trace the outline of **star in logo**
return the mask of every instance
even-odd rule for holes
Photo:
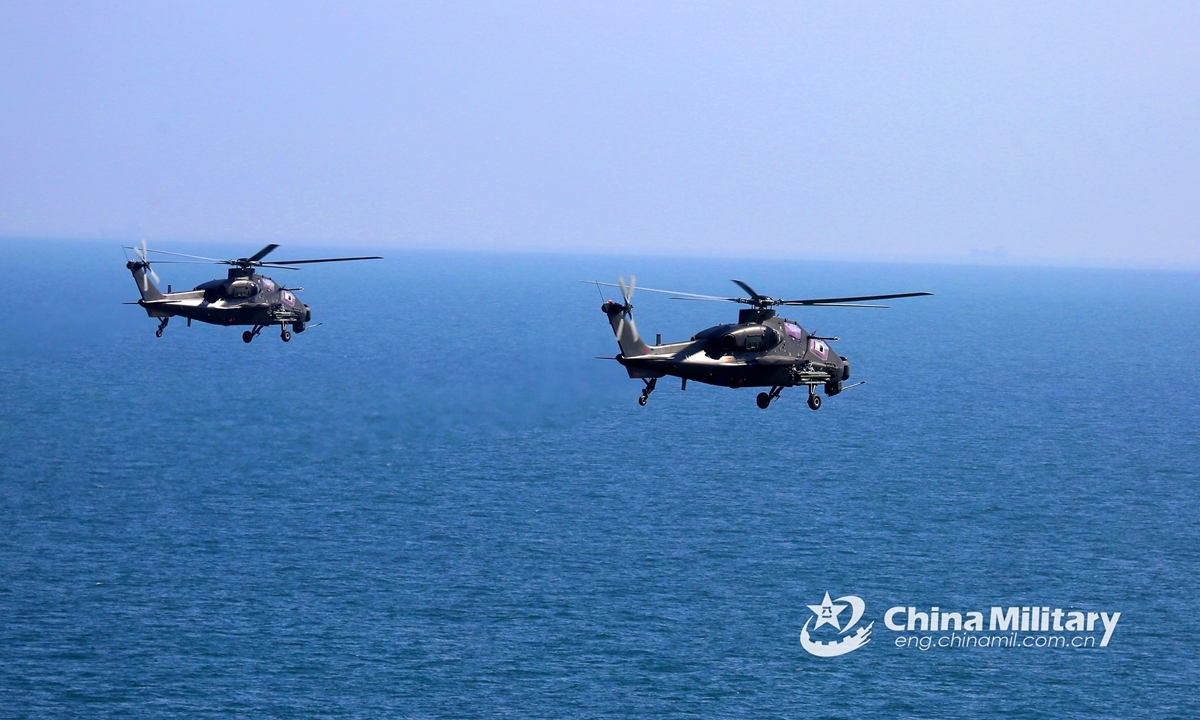
[[[801,646],[809,653],[819,657],[831,658],[846,654],[868,643],[873,622],[864,627],[860,625],[852,635],[848,635],[857,625],[865,610],[865,604],[861,598],[851,595],[840,596],[835,604],[827,591],[821,605],[807,605],[816,617],[816,622],[811,629],[815,630],[825,624],[830,624],[844,637],[835,641],[814,640],[809,633],[813,618],[807,618],[800,635]],[[851,616],[843,625],[837,617],[847,607],[851,607]]]
[[[829,624],[833,625],[835,629],[841,630],[841,626],[837,618],[838,614],[848,606],[845,604],[834,604],[831,600],[829,593],[826,591],[824,599],[821,605],[807,605],[817,617],[817,621],[813,628],[814,630],[819,628],[825,624]]]

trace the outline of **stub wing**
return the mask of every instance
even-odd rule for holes
[[[761,365],[780,366],[794,365],[796,362],[796,358],[791,357],[784,355],[769,355],[756,358],[756,362]]]

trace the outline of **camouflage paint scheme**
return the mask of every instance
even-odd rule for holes
[[[630,377],[641,379],[646,383],[638,404],[645,405],[659,378],[669,376],[682,378],[681,388],[685,389],[688,380],[725,387],[762,387],[771,389],[757,396],[758,407],[765,409],[786,388],[804,384],[809,390],[808,406],[815,411],[822,402],[816,388],[822,387],[830,398],[844,390],[843,382],[850,379],[850,362],[833,351],[827,341],[838,339],[813,336],[797,323],[777,316],[774,307],[782,305],[804,306],[887,307],[861,303],[883,299],[932,295],[927,292],[836,298],[797,300],[779,300],[759,294],[742,281],[732,281],[748,293],[749,297],[722,297],[644,288],[644,291],[674,295],[676,299],[732,302],[751,306],[740,311],[737,324],[718,325],[701,331],[685,342],[649,345],[641,338],[633,320],[631,298],[635,288],[632,276],[629,286],[620,277],[616,285],[594,281],[583,281],[589,284],[620,288],[625,302],[605,301],[601,308],[609,320],[621,351],[614,359],[625,367]]]
[[[631,317],[626,316],[623,305],[608,300],[602,307],[612,326],[621,350],[617,359],[627,370],[630,378],[657,378],[670,375],[698,382],[726,387],[792,387],[796,385],[825,385],[827,395],[836,395],[841,389],[841,382],[849,379],[849,361],[833,352],[825,340],[811,335],[797,323],[776,316],[774,310],[745,309],[739,312],[739,323],[718,325],[699,332],[688,341],[649,346],[641,338]]]
[[[226,279],[215,279],[196,286],[193,290],[164,294],[146,274],[148,270],[140,263],[131,261],[126,265],[132,272],[142,296],[138,304],[144,307],[150,317],[181,317],[211,324],[261,326],[289,324],[299,333],[311,319],[311,308],[300,301],[292,291],[281,286],[271,278],[258,274],[252,269],[231,268]]]
[[[205,323],[229,326],[240,325],[254,328],[243,333],[243,342],[250,343],[265,326],[280,325],[281,340],[288,342],[292,337],[288,328],[297,333],[304,332],[312,318],[311,308],[294,294],[303,288],[286,288],[269,277],[257,273],[255,267],[272,267],[296,270],[292,265],[378,259],[383,259],[377,256],[293,260],[271,263],[262,259],[277,248],[276,244],[268,245],[252,256],[235,260],[221,260],[158,250],[146,249],[144,241],[141,247],[130,247],[139,257],[126,263],[137,284],[142,298],[135,303],[143,307],[149,316],[161,319],[156,334],[160,338],[170,318],[176,316]],[[154,260],[160,262],[231,265],[226,278],[208,281],[197,286],[191,291],[163,293],[156,285],[148,253],[158,253],[192,260]]]

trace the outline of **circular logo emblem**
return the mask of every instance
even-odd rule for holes
[[[820,657],[834,657],[846,654],[864,645],[869,641],[872,622],[864,627],[859,627],[853,635],[846,635],[859,623],[865,609],[865,604],[862,599],[856,596],[844,596],[832,601],[827,591],[821,605],[807,605],[814,614],[816,621],[812,628],[814,635],[824,626],[831,625],[833,630],[828,630],[823,633],[832,637],[828,641],[814,640],[808,629],[814,618],[809,618],[804,625],[800,637],[802,647],[812,655]],[[848,606],[852,612],[844,624],[838,617]]]

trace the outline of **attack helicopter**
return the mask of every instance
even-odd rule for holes
[[[600,359],[614,359],[626,368],[630,378],[643,379],[644,388],[638,402],[644,407],[659,378],[670,375],[681,378],[681,389],[686,390],[688,380],[730,388],[749,387],[770,388],[757,396],[757,406],[765,410],[786,388],[803,385],[808,387],[808,405],[815,412],[823,403],[816,389],[822,387],[829,398],[863,383],[844,385],[850,378],[850,361],[834,352],[829,344],[840,338],[815,336],[793,321],[776,316],[775,306],[887,308],[883,305],[863,304],[871,301],[932,295],[928,292],[797,300],[781,300],[761,295],[743,281],[733,280],[750,297],[723,297],[645,288],[640,290],[671,295],[673,299],[731,302],[750,306],[739,311],[738,323],[717,325],[701,331],[687,341],[662,344],[660,335],[652,346],[642,340],[633,320],[631,299],[636,285],[632,275],[628,287],[621,276],[616,284],[593,281],[581,281],[599,287],[618,287],[624,303],[606,299],[601,307],[613,329],[622,354]]]
[[[161,338],[170,318],[176,316],[185,317],[189,327],[192,320],[211,324],[229,326],[235,325],[252,326],[241,335],[244,342],[249,343],[266,327],[279,324],[281,341],[291,341],[291,330],[299,334],[311,326],[312,309],[294,294],[304,289],[284,287],[269,277],[257,273],[255,268],[301,269],[293,265],[383,259],[379,256],[347,257],[292,260],[266,262],[262,259],[277,248],[278,244],[269,244],[251,256],[232,260],[224,260],[151,249],[147,249],[144,239],[140,247],[123,246],[135,253],[136,259],[126,261],[126,266],[132,273],[141,294],[141,299],[133,304],[142,306],[149,316],[161,319],[155,336]],[[216,279],[200,284],[190,291],[172,292],[169,284],[166,293],[161,292],[155,283],[161,282],[151,266],[152,262],[176,264],[221,264],[231,266],[225,279]],[[150,260],[149,252],[188,260]]]

